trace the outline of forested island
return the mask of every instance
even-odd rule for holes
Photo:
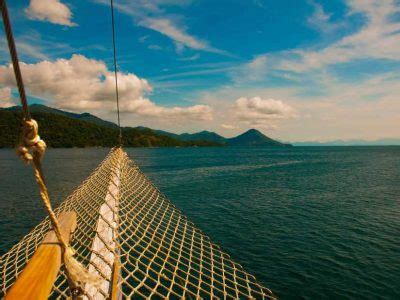
[[[78,114],[52,108],[42,105],[35,104],[30,106],[30,110],[33,118],[38,121],[40,135],[46,142],[49,147],[58,148],[83,147],[111,147],[118,144],[118,127],[112,122],[106,121],[88,113]],[[176,134],[164,131],[151,129],[144,127],[124,127],[122,130],[124,147],[177,147],[230,146],[289,146],[291,145],[281,143],[266,136],[253,128],[244,133],[236,137],[228,139],[221,136],[213,132],[204,131],[192,134]],[[14,147],[18,144],[21,131],[21,123],[22,115],[20,106],[18,106],[0,109],[0,148]]]

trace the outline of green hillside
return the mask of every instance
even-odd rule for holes
[[[39,122],[39,131],[40,135],[46,142],[48,146],[57,148],[64,147],[92,147],[96,146],[111,147],[117,145],[118,128],[98,124],[64,116],[59,114],[40,112],[32,112],[32,117]],[[124,146],[129,147],[177,147],[200,146],[220,146],[221,144],[209,141],[183,141],[162,135],[156,133],[150,129],[123,128]],[[22,116],[20,112],[0,109],[0,148],[9,147],[14,147],[18,142],[20,131],[21,120]]]

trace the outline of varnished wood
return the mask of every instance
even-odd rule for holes
[[[118,287],[118,283],[120,279],[120,264],[119,257],[116,257],[113,267],[113,273],[112,277],[111,290],[110,294],[111,296],[111,300],[117,300],[121,299],[121,294]]]
[[[54,232],[50,231],[45,237],[43,241],[37,249],[18,278],[15,283],[6,294],[5,299],[8,300],[23,300],[28,299],[32,300],[47,299],[50,293],[62,263],[61,248]],[[76,228],[76,212],[64,212],[58,217],[61,229],[61,233],[66,241],[69,242],[71,234]]]

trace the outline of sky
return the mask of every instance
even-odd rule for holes
[[[123,126],[146,126],[178,133],[208,130],[230,137],[255,127],[271,137],[288,142],[363,139],[400,138],[400,1],[388,0],[185,0],[114,0],[121,122]],[[116,110],[113,62],[110,2],[106,0],[7,0],[9,10],[29,101],[75,112],[89,112],[108,120],[116,122]],[[0,105],[4,107],[17,104],[18,97],[4,33],[0,30]]]

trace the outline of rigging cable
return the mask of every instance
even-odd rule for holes
[[[11,57],[17,85],[19,92],[22,108],[24,116],[24,120],[30,121],[31,117],[26,97],[24,86],[20,69],[18,57],[10,21],[6,4],[5,0],[0,0],[0,7],[2,14],[3,21],[8,44]]]
[[[115,31],[114,10],[113,0],[110,1],[111,7],[111,12],[112,32],[113,53],[114,68],[115,84],[116,101],[117,107],[117,113],[119,132],[119,144],[121,147],[122,143],[122,131],[120,121],[119,99],[118,86],[117,62],[116,55]]]

